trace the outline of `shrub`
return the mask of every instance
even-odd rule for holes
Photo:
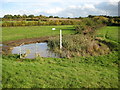
[[[75,26],[76,33],[83,34],[93,34],[95,31],[97,29],[105,25],[103,23],[98,21],[94,21],[94,19],[90,18],[86,18],[84,19],[83,19],[81,23],[80,24],[80,25]]]

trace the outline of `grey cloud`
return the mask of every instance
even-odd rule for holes
[[[108,2],[102,2],[104,3],[100,3],[100,4],[95,6],[96,8],[97,9],[105,11],[109,14],[107,15],[116,16],[118,15],[118,4],[112,4]]]
[[[90,15],[105,15],[107,11],[107,14],[113,16],[117,16],[118,14],[118,5],[116,4],[111,4],[108,2],[103,2],[96,5],[92,5],[96,8],[81,8],[85,6],[83,5],[84,6],[74,8],[68,7],[65,9],[55,14],[51,14],[43,12],[41,12],[47,15],[53,15],[53,16],[57,15],[63,17],[77,17],[82,16],[82,17]]]

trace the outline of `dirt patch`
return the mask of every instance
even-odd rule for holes
[[[43,42],[47,42],[50,37],[56,37],[54,36],[48,36],[46,37],[34,38],[30,38],[18,40],[9,41],[5,42],[3,42],[2,51],[3,54],[10,54],[12,49],[13,49],[13,47],[21,45],[33,43],[37,43],[38,41],[38,43]]]

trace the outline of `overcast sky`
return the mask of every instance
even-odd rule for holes
[[[89,15],[104,15],[108,14],[106,15],[117,16],[118,14],[118,4],[119,0],[0,0],[0,17],[2,17],[6,14],[11,14],[13,15],[18,14],[22,15],[25,14],[29,15],[31,14],[38,15],[43,14],[41,15],[51,16],[49,15],[64,17],[78,17],[80,16],[85,17]]]

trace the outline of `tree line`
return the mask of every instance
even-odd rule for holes
[[[56,21],[51,20],[49,21],[28,21],[30,22],[24,21],[12,21],[14,22],[7,21],[3,22],[2,25],[4,27],[17,26],[37,26],[50,25],[77,25],[75,24],[79,25],[81,22],[82,21],[70,20],[54,20]]]
[[[60,18],[57,16],[48,16],[48,17],[43,15],[35,16],[31,14],[32,15],[25,15],[27,14],[20,15],[16,15],[6,14],[8,15],[4,15],[3,20],[10,20],[11,19],[12,20],[19,19],[32,18],[30,19],[38,18],[36,19],[47,18]]]
[[[81,25],[83,21],[84,22],[88,22],[86,21],[92,22],[94,21],[95,23],[93,24],[98,23],[100,23],[105,24],[111,26],[119,26],[120,24],[120,17],[105,16],[101,15],[102,16],[96,16],[90,15],[87,17],[81,18],[83,17],[73,18],[68,17],[66,20],[66,18],[62,18],[62,20],[60,17],[56,16],[49,16],[49,17],[41,15],[37,16],[31,15],[27,15],[23,14],[25,15],[4,15],[4,17],[2,19],[3,22],[1,24],[2,27],[19,26],[35,26],[50,25]],[[55,20],[51,20],[48,18],[58,18]]]

